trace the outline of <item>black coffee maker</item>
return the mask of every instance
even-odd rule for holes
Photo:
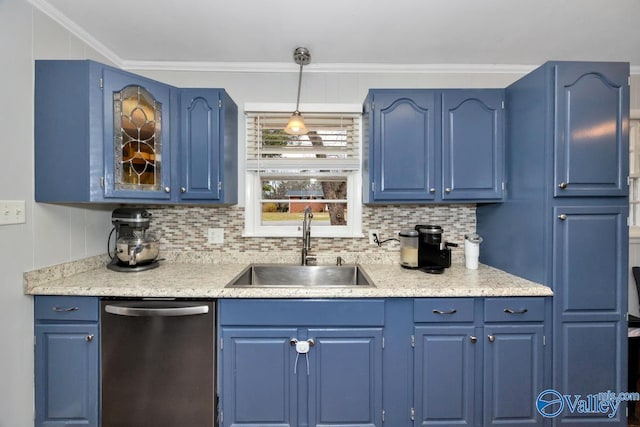
[[[441,226],[435,225],[416,225],[415,230],[419,232],[418,239],[418,268],[423,271],[434,274],[440,274],[444,272],[444,269],[450,267],[451,263],[451,251],[450,247],[457,247],[457,244],[442,241],[443,230]]]

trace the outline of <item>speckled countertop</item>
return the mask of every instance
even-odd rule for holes
[[[413,270],[404,269],[397,264],[389,263],[359,263],[376,287],[331,288],[315,287],[295,288],[291,287],[249,288],[225,288],[247,265],[247,263],[188,263],[177,260],[165,261],[156,269],[137,273],[119,273],[106,269],[104,257],[97,257],[78,263],[69,263],[24,273],[24,293],[34,295],[117,296],[124,297],[255,298],[361,298],[384,297],[473,297],[502,296],[551,296],[553,291],[549,287],[518,277],[488,266],[480,265],[479,270],[468,270],[461,264],[454,264],[442,274],[435,275]]]

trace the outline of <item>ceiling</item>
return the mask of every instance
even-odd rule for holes
[[[437,67],[443,70],[512,68],[537,65],[549,60],[605,60],[628,61],[640,72],[640,1],[636,0],[284,0],[108,0],[29,0],[33,5],[123,68],[266,70],[296,70],[291,54],[297,45],[310,48],[312,59],[309,70],[347,70],[360,71],[376,69],[416,70]]]

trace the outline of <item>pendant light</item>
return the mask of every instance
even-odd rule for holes
[[[303,135],[308,132],[301,114],[299,111],[299,106],[302,74],[303,66],[309,64],[311,59],[310,53],[308,49],[303,47],[299,47],[294,50],[293,58],[295,62],[300,65],[296,108],[289,120],[288,124],[284,130],[286,134],[295,135]]]

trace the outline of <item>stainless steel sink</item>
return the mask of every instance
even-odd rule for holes
[[[295,287],[299,288],[310,287],[374,287],[373,283],[358,265],[326,266],[308,266],[276,264],[264,265],[253,264],[244,270],[226,286],[234,288],[267,287]]]

